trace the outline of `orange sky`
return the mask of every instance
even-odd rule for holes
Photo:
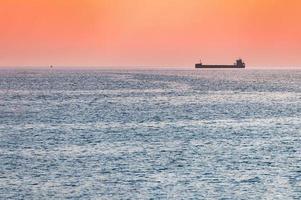
[[[65,66],[170,66],[191,67],[201,57],[204,63],[231,63],[239,56],[245,59],[248,65],[254,67],[301,67],[301,0],[296,0],[0,0],[0,66],[43,66],[51,64]]]

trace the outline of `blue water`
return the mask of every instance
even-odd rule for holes
[[[110,71],[18,70],[0,70],[0,199],[201,199],[301,199],[301,70],[290,71],[280,70],[259,70],[171,71],[165,70]]]

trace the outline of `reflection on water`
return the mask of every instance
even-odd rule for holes
[[[1,70],[0,78],[0,198],[7,199],[83,198],[120,199],[187,199],[191,198],[204,199],[290,199],[301,199],[301,71],[255,71],[249,70],[201,71],[25,71]]]

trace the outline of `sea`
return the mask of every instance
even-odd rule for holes
[[[0,71],[0,199],[171,199],[219,199],[224,200],[249,199],[278,199],[282,200],[301,199],[301,70],[156,70],[74,70],[52,69],[47,70],[4,69]]]

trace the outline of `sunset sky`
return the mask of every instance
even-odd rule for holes
[[[301,0],[296,0],[0,0],[0,66],[46,66],[51,64],[61,66],[110,66],[114,67],[145,66],[169,66],[192,67],[201,57],[204,63],[232,63],[238,57],[242,57],[250,67],[301,67]]]

